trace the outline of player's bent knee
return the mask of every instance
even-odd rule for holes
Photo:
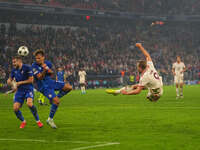
[[[15,112],[19,110],[20,108],[20,106],[14,104],[13,107],[13,109]]]
[[[72,90],[72,86],[69,84],[65,84],[64,88],[62,89],[65,91],[71,90],[70,91]]]
[[[27,105],[28,107],[32,107],[33,106],[33,102],[32,98],[28,98],[27,101]]]
[[[27,106],[30,107],[34,106],[33,105],[33,103],[31,102],[27,102]]]
[[[53,103],[57,105],[59,105],[60,101],[58,97],[56,97],[53,99]]]

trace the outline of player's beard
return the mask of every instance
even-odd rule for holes
[[[19,69],[19,65],[14,65],[12,66],[16,69]]]

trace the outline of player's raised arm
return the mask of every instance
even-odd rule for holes
[[[136,43],[136,47],[138,47],[142,52],[146,58],[147,61],[152,61],[150,54],[146,51],[148,50],[145,50],[141,43]]]

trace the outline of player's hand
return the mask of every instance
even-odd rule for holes
[[[43,69],[47,70],[45,71],[49,70],[49,68],[45,63],[43,64],[42,65]]]
[[[177,73],[173,73],[174,77],[176,74]]]
[[[126,95],[128,95],[128,92],[125,90],[123,90],[122,89],[121,94]]]
[[[135,46],[139,48],[143,46],[142,45],[141,43],[136,43]]]

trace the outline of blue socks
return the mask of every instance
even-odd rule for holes
[[[33,105],[34,106],[28,108],[31,110],[31,111],[36,121],[39,121],[39,118],[36,107]]]
[[[56,104],[52,104],[51,107],[49,116],[52,120],[54,116],[56,111],[57,111],[58,106]]]
[[[58,95],[57,93],[58,98],[61,98],[70,92],[71,90],[66,91],[60,90],[62,91],[59,91]]]
[[[22,121],[24,121],[24,116],[23,118],[22,114],[20,110],[16,111],[15,112],[15,113],[18,119]]]

